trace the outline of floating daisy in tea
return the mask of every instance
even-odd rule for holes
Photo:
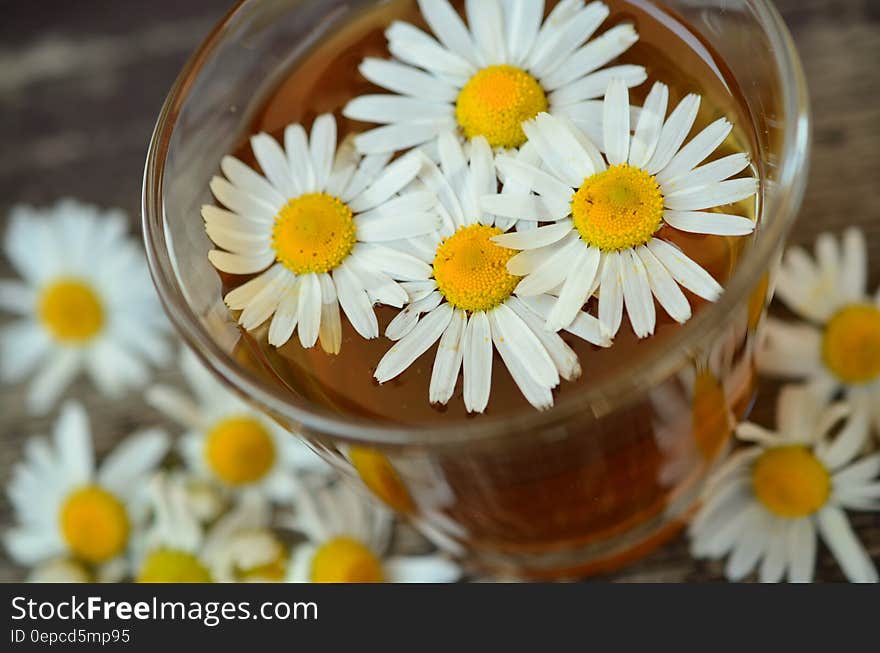
[[[252,408],[229,391],[203,366],[189,350],[183,350],[180,368],[194,396],[191,400],[175,388],[159,385],[150,388],[147,393],[148,402],[187,429],[179,444],[181,454],[194,476],[217,483],[231,494],[256,493],[275,501],[288,501],[297,490],[293,476],[299,471],[325,472],[329,467],[300,440],[273,421]]]
[[[52,439],[34,438],[28,441],[25,460],[14,468],[8,492],[18,523],[5,534],[5,543],[11,557],[19,563],[31,565],[62,557],[80,564],[80,569],[91,574],[96,580],[117,581],[125,572],[124,558],[137,525],[146,517],[144,509],[148,480],[167,453],[169,442],[167,436],[158,430],[143,431],[123,440],[96,469],[88,419],[83,407],[72,402],[64,405],[54,427]],[[63,568],[55,564],[54,571],[71,572],[75,567],[68,564]]]
[[[777,433],[746,422],[737,427],[737,438],[755,445],[735,453],[709,482],[701,510],[690,526],[693,553],[698,557],[719,558],[729,554],[725,575],[738,581],[756,569],[761,582],[777,582],[785,577],[794,582],[811,582],[814,573],[817,530],[849,579],[855,582],[875,582],[879,579],[873,561],[859,542],[843,510],[880,510],[880,453],[857,459],[868,437],[867,421],[857,415],[849,416],[849,407],[844,404],[827,405],[805,388],[789,386],[781,392],[777,409]]]
[[[295,504],[295,517],[290,526],[307,536],[307,541],[294,549],[288,571],[288,581],[293,582],[336,583],[430,583],[453,582],[461,576],[460,568],[441,554],[414,556],[385,556],[390,542],[392,527],[391,512],[342,482],[321,487],[305,488],[298,495]]]
[[[359,69],[366,79],[394,93],[362,96],[348,103],[343,113],[350,118],[385,125],[356,137],[358,150],[368,153],[397,151],[433,141],[443,132],[456,128],[467,138],[484,137],[493,148],[518,148],[528,140],[521,124],[544,111],[568,117],[594,135],[601,127],[601,102],[596,102],[612,78],[619,78],[632,87],[646,80],[645,68],[633,64],[602,68],[637,42],[638,36],[632,24],[619,24],[592,38],[610,12],[605,3],[562,0],[544,19],[544,0],[466,0],[467,25],[447,0],[418,0],[419,8],[437,40],[409,23],[396,21],[386,31],[389,50],[396,60],[366,58]]]
[[[758,360],[761,371],[775,375],[806,380],[819,396],[830,396],[843,390],[856,410],[872,417],[876,428],[880,434],[880,288],[872,298],[867,289],[867,249],[864,235],[860,230],[849,229],[839,241],[830,234],[823,234],[817,239],[815,262],[801,247],[788,250],[778,276],[777,295],[792,311],[810,322],[792,323],[770,318],[766,326],[766,336]]]
[[[0,381],[18,382],[32,375],[26,398],[29,410],[43,414],[51,408],[78,373],[85,371],[101,393],[115,398],[128,388],[144,386],[150,376],[149,365],[163,365],[171,352],[165,337],[168,328],[138,243],[128,237],[128,218],[119,210],[106,211],[71,200],[63,200],[44,210],[19,205],[12,210],[5,242],[5,252],[23,280],[0,280],[0,308],[19,317],[0,329]]]
[[[469,162],[457,138],[449,131],[439,139],[440,168],[426,161],[420,177],[423,183],[437,194],[445,222],[439,233],[411,243],[410,250],[431,265],[431,272],[420,285],[412,284],[413,302],[389,323],[385,336],[396,342],[378,364],[374,377],[382,384],[398,376],[439,340],[429,391],[430,402],[446,404],[453,395],[460,372],[463,377],[463,397],[468,411],[482,413],[489,402],[493,361],[493,343],[524,397],[534,406],[543,410],[553,405],[552,391],[562,379],[573,380],[582,372],[576,355],[557,334],[544,329],[545,312],[554,300],[544,294],[520,300],[514,291],[521,278],[507,269],[515,251],[492,242],[503,231],[494,225],[496,217],[479,208],[479,198],[497,189],[492,150],[481,135],[469,142]],[[610,344],[600,331],[597,319],[579,311],[566,326],[571,331],[600,347]]]
[[[754,196],[759,182],[751,177],[729,179],[749,167],[749,156],[737,153],[700,165],[729,135],[733,126],[724,118],[716,120],[683,146],[696,118],[701,96],[688,94],[667,118],[668,87],[659,83],[653,85],[631,136],[628,91],[623,81],[612,80],[604,98],[604,157],[586,135],[568,120],[543,113],[523,126],[542,163],[540,167],[503,155],[496,162],[501,175],[519,181],[523,191],[482,198],[483,210],[513,219],[555,222],[536,230],[495,236],[492,241],[503,247],[524,252],[510,259],[509,268],[525,275],[515,288],[519,296],[539,295],[560,287],[559,298],[547,316],[546,327],[555,331],[570,324],[593,293],[599,292],[599,320],[605,334],[612,338],[620,327],[625,306],[635,334],[645,338],[654,332],[656,320],[654,297],[672,318],[683,323],[691,317],[691,307],[679,285],[705,299],[715,300],[723,290],[713,277],[671,243],[655,235],[663,225],[691,233],[730,236],[751,234],[756,224],[746,217],[709,211]]]
[[[430,192],[402,192],[420,172],[422,158],[410,154],[388,164],[388,156],[360,158],[350,141],[343,142],[337,151],[337,126],[332,114],[316,118],[309,138],[300,124],[289,125],[284,132],[284,150],[271,135],[261,133],[251,138],[251,146],[263,176],[232,156],[225,156],[220,166],[228,180],[218,176],[211,181],[211,189],[218,201],[230,210],[208,205],[201,209],[209,236],[219,248],[208,253],[217,270],[234,275],[258,275],[226,294],[225,300],[230,309],[242,311],[238,321],[247,331],[256,329],[270,319],[268,343],[281,347],[297,330],[302,347],[312,348],[319,339],[324,350],[336,354],[341,348],[340,306],[355,330],[367,340],[380,335],[373,303],[402,307],[408,297],[397,281],[421,278],[428,267],[422,262],[386,245],[389,241],[430,233],[438,228],[440,218],[434,210],[435,198]]]

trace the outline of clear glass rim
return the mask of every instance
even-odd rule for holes
[[[667,347],[654,351],[635,364],[622,369],[578,394],[560,399],[550,411],[501,416],[486,415],[441,426],[426,426],[385,423],[339,414],[315,405],[299,405],[278,388],[264,383],[219,347],[189,308],[176,277],[166,241],[164,199],[164,166],[174,130],[187,96],[204,65],[229,32],[242,8],[255,0],[238,0],[189,59],[173,86],[161,110],[149,146],[145,169],[142,202],[143,229],[149,267],[161,300],[171,320],[187,344],[220,379],[233,386],[239,394],[313,434],[329,436],[350,444],[446,447],[505,439],[527,434],[571,419],[590,420],[617,409],[678,369],[687,351],[703,348],[725,325],[728,315],[746,300],[797,216],[805,188],[810,138],[810,118],[806,81],[790,33],[770,0],[747,0],[771,44],[782,85],[782,107],[787,118],[783,131],[783,147],[779,162],[778,190],[771,210],[775,216],[743,258],[719,301],[703,308],[670,339]]]

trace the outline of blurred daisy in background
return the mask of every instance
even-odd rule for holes
[[[460,372],[463,377],[463,398],[468,412],[484,412],[490,397],[494,346],[526,399],[535,407],[543,410],[553,405],[552,391],[562,379],[575,380],[582,373],[576,354],[559,336],[544,329],[545,309],[554,302],[550,296],[534,296],[525,301],[513,295],[520,277],[508,270],[508,262],[515,252],[492,241],[504,232],[494,225],[496,217],[479,208],[479,198],[497,188],[492,151],[484,138],[478,137],[468,144],[469,160],[455,135],[447,132],[439,138],[440,168],[426,160],[420,180],[438,196],[444,219],[443,228],[433,236],[411,240],[400,246],[430,264],[430,273],[421,281],[408,284],[412,302],[389,323],[385,335],[395,343],[378,363],[374,376],[382,384],[398,376],[439,340],[429,388],[430,403],[446,404],[453,395]],[[579,311],[566,326],[570,331],[599,346],[609,345],[595,318]]]
[[[546,327],[554,331],[567,327],[594,293],[599,292],[599,319],[606,336],[613,337],[620,327],[625,306],[635,334],[643,338],[653,334],[656,322],[654,297],[671,317],[681,323],[691,318],[691,307],[680,286],[707,300],[715,300],[723,290],[714,278],[675,246],[655,234],[665,226],[692,233],[731,236],[744,236],[754,231],[754,222],[748,217],[718,213],[711,211],[746,199],[756,194],[759,181],[750,177],[728,179],[749,167],[749,158],[745,153],[733,154],[700,166],[730,135],[733,126],[724,118],[718,119],[683,145],[694,124],[700,104],[700,95],[687,95],[666,119],[668,88],[657,82],[650,92],[631,136],[627,85],[616,79],[609,84],[604,98],[603,155],[583,131],[564,118],[542,113],[523,127],[542,162],[540,167],[509,156],[499,156],[497,166],[504,179],[518,181],[523,190],[482,198],[483,210],[511,219],[555,222],[535,230],[501,235],[492,239],[499,245],[524,252],[510,260],[508,267],[526,276],[515,288],[521,298],[541,294],[561,286],[558,299],[547,316]]]
[[[763,346],[758,360],[762,373],[805,380],[819,396],[830,397],[841,391],[849,398],[855,410],[870,415],[880,434],[880,288],[872,297],[867,290],[867,249],[864,235],[859,229],[849,229],[838,239],[827,233],[819,236],[816,242],[814,261],[802,248],[794,247],[788,250],[778,275],[776,295],[789,309],[809,322],[788,322],[773,318],[768,319]]]
[[[179,443],[179,450],[189,469],[198,477],[215,482],[233,493],[256,492],[274,501],[288,501],[296,492],[295,474],[299,471],[326,473],[330,468],[297,437],[245,403],[215,379],[189,350],[183,349],[180,358],[180,368],[192,394],[191,398],[183,395],[178,389],[162,385],[152,386],[147,393],[147,402],[187,429]]]
[[[54,428],[51,441],[47,438],[32,438],[27,442],[24,461],[14,467],[8,493],[17,524],[5,533],[5,543],[11,557],[22,565],[41,565],[34,573],[39,577],[79,576],[83,574],[100,581],[119,580],[126,572],[125,556],[133,533],[146,516],[146,483],[168,451],[169,439],[163,432],[153,429],[134,434],[124,440],[96,467],[88,417],[81,405],[71,402],[64,405]]]
[[[312,348],[319,339],[324,351],[338,354],[341,344],[340,306],[355,330],[367,340],[379,336],[379,325],[372,306],[377,302],[402,308],[408,296],[398,282],[421,277],[428,272],[426,264],[386,245],[389,241],[425,234],[438,229],[440,218],[434,210],[435,197],[429,192],[402,192],[421,170],[421,157],[406,155],[389,164],[389,156],[360,158],[349,139],[337,149],[337,126],[332,114],[316,118],[309,138],[300,124],[289,125],[284,132],[284,150],[272,136],[262,133],[251,138],[251,146],[263,176],[232,156],[224,157],[220,166],[226,178],[215,177],[210,185],[215,198],[229,210],[206,204],[202,210],[208,235],[219,248],[208,253],[215,268],[230,275],[258,275],[226,294],[225,302],[232,310],[240,310],[239,323],[248,330],[255,330],[269,320],[268,343],[281,347],[297,330],[302,347]]]
[[[47,210],[18,206],[12,209],[4,247],[6,255],[21,276],[21,280],[0,280],[0,308],[18,317],[0,329],[0,381],[16,383],[32,376],[26,398],[29,410],[39,413],[48,411],[78,373],[84,370],[101,393],[115,398],[128,388],[144,386],[150,375],[149,365],[163,365],[170,351],[165,340],[167,325],[152,284],[139,243],[128,237],[128,220],[120,210],[105,211],[66,198]]]
[[[456,581],[461,575],[460,569],[442,554],[418,556],[385,556],[390,540],[393,522],[391,513],[381,505],[344,483],[303,488],[294,503],[295,513],[290,526],[304,534],[308,539],[293,550],[287,578],[292,582],[363,583],[380,582],[403,583],[435,583]]]
[[[786,577],[792,582],[810,582],[814,574],[817,532],[829,548],[849,580],[856,582],[877,582],[876,567],[853,531],[843,510],[880,510],[880,452],[858,459],[868,437],[868,424],[862,415],[850,413],[847,404],[828,404],[816,398],[807,388],[791,386],[782,390],[777,407],[777,433],[750,423],[741,423],[736,430],[738,438],[753,445],[735,452],[708,483],[702,507],[689,528],[694,556],[716,559],[728,555],[725,573],[730,580],[740,580],[756,569],[761,582],[777,582]]]
[[[209,566],[213,577],[218,582],[281,582],[287,577],[288,547],[271,528],[272,518],[271,506],[260,494],[244,494],[230,510],[212,525],[206,535],[204,546],[204,558]]]
[[[158,474],[151,479],[149,487],[149,505],[152,515],[152,522],[142,536],[142,540],[135,542],[133,556],[134,577],[137,582],[148,583],[208,583],[214,580],[207,561],[203,558],[204,528],[190,501],[186,486],[181,480],[180,475]]]
[[[355,142],[363,153],[391,152],[429,143],[446,131],[456,130],[466,138],[484,137],[492,148],[519,148],[529,139],[521,124],[543,112],[567,116],[593,136],[601,132],[602,110],[600,98],[612,77],[632,87],[646,80],[646,69],[637,65],[606,66],[639,40],[632,24],[620,23],[592,38],[611,11],[604,3],[562,0],[544,20],[544,0],[466,0],[465,5],[467,25],[447,0],[419,0],[419,9],[437,39],[408,23],[396,21],[386,31],[389,51],[396,59],[366,58],[359,69],[368,80],[394,94],[365,95],[352,100],[343,110],[345,117],[384,125],[358,136]]]

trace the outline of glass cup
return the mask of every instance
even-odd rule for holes
[[[803,195],[809,146],[809,120],[805,82],[793,43],[778,13],[768,0],[671,0],[666,3],[715,46],[740,86],[755,129],[755,167],[762,180],[760,200],[761,223],[719,301],[702,309],[662,347],[575,395],[562,398],[551,411],[510,418],[485,416],[449,427],[416,428],[376,423],[332,412],[285,391],[242,352],[238,327],[223,303],[219,277],[206,258],[211,247],[200,217],[200,205],[211,201],[208,186],[222,156],[234,150],[249,127],[253,112],[304,52],[371,0],[242,0],[226,15],[183,69],[162,110],[149,148],[143,192],[143,219],[149,263],[164,306],[184,339],[225,383],[308,442],[345,477],[360,484],[469,567],[501,577],[558,578],[605,571],[646,554],[678,530],[692,511],[707,472],[728,444],[734,420],[746,414],[755,393],[754,350],[772,287],[772,274]]]

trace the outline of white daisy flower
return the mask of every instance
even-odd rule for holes
[[[492,151],[484,138],[478,136],[469,144],[469,163],[457,138],[449,131],[439,137],[440,168],[426,160],[419,179],[437,195],[444,220],[440,231],[407,246],[430,266],[431,273],[422,281],[406,284],[412,301],[387,327],[386,336],[396,342],[380,361],[374,375],[381,384],[395,378],[439,340],[429,391],[430,402],[446,404],[452,396],[461,371],[465,405],[470,412],[483,412],[489,402],[494,346],[526,399],[540,410],[553,405],[552,391],[562,379],[573,380],[582,372],[576,355],[558,335],[543,328],[546,312],[555,300],[547,294],[521,299],[513,293],[519,279],[517,268],[508,269],[508,262],[515,252],[492,242],[503,230],[495,226],[495,216],[479,208],[478,197],[497,190]],[[598,320],[580,311],[567,326],[568,330],[599,346],[611,344],[600,332]]]
[[[312,488],[305,488],[298,495],[295,505],[295,521],[290,525],[305,535],[308,541],[294,549],[287,578],[291,582],[357,582],[428,583],[451,582],[460,578],[461,570],[441,554],[418,556],[384,556],[389,544],[393,524],[391,513],[382,506],[357,492],[344,482]]]
[[[654,333],[656,318],[653,295],[668,314],[680,323],[691,317],[691,307],[679,285],[708,300],[715,300],[723,290],[714,278],[672,244],[655,235],[663,225],[692,233],[734,236],[750,234],[756,225],[750,218],[707,211],[743,200],[755,194],[759,185],[755,178],[727,179],[749,167],[747,154],[734,154],[699,166],[729,135],[733,126],[724,118],[715,121],[682,147],[697,115],[701,97],[688,94],[666,120],[668,88],[655,83],[639,116],[634,135],[630,134],[627,87],[619,79],[609,83],[604,102],[604,157],[587,136],[567,119],[543,114],[523,126],[542,162],[541,167],[502,155],[496,162],[501,176],[518,182],[524,190],[482,198],[482,210],[517,220],[554,221],[531,232],[506,234],[493,239],[498,245],[524,251],[510,261],[509,267],[526,276],[515,289],[520,296],[537,295],[561,286],[559,298],[549,313],[546,327],[555,331],[570,324],[589,297],[599,290],[599,319],[605,333],[612,338],[619,330],[625,306],[635,333],[642,338]]]
[[[601,133],[602,109],[600,98],[611,78],[620,78],[629,86],[636,86],[647,79],[643,66],[621,65],[603,68],[637,42],[638,36],[632,24],[622,23],[592,38],[611,11],[604,3],[562,0],[544,20],[544,0],[466,0],[467,25],[447,0],[419,0],[420,11],[437,39],[406,22],[394,22],[386,32],[389,50],[395,59],[366,58],[359,69],[369,81],[396,94],[364,95],[351,101],[342,112],[349,118],[384,125],[356,137],[357,148],[364,153],[390,152],[432,142],[442,133],[454,129],[469,139],[482,135],[493,148],[518,148],[528,140],[521,124],[543,112],[568,117],[590,134]]]
[[[153,478],[150,488],[153,523],[136,548],[135,555],[136,581],[145,583],[271,582],[284,580],[288,558],[287,546],[270,530],[271,508],[262,496],[254,493],[243,495],[230,510],[207,528],[201,520],[190,487],[193,480],[184,474],[160,474]]]
[[[238,323],[252,331],[272,318],[268,331],[268,342],[278,347],[286,343],[297,329],[302,346],[310,348],[319,340],[325,352],[338,353],[341,345],[340,306],[356,331],[366,339],[378,337],[380,328],[372,306],[377,302],[401,308],[408,297],[398,282],[426,275],[426,264],[387,246],[389,241],[430,233],[439,226],[439,217],[434,210],[435,196],[426,192],[401,193],[419,173],[422,159],[414,153],[388,164],[389,156],[359,157],[350,139],[337,148],[337,128],[333,115],[321,115],[315,120],[310,139],[301,125],[289,125],[284,132],[284,150],[269,134],[261,133],[251,138],[251,147],[264,175],[259,174],[232,156],[224,157],[220,166],[227,179],[215,177],[210,184],[214,197],[229,210],[207,205],[202,210],[208,235],[220,249],[209,252],[209,259],[219,271],[235,275],[258,275],[227,294],[224,301],[232,310],[242,310]]]
[[[0,329],[0,382],[18,382],[35,373],[27,394],[27,408],[36,413],[46,413],[78,373],[84,369],[100,392],[116,398],[126,389],[141,386],[149,379],[149,364],[163,365],[170,353],[165,338],[167,323],[157,298],[139,244],[127,237],[128,219],[120,210],[105,211],[71,200],[62,200],[51,208],[42,210],[24,206],[13,207],[5,242],[5,252],[23,280],[0,280],[0,308],[19,317]]]
[[[145,490],[148,479],[166,454],[170,440],[163,432],[153,429],[130,436],[113,450],[96,469],[88,419],[82,406],[71,402],[64,405],[54,428],[52,439],[34,438],[28,441],[25,460],[14,468],[8,492],[18,523],[5,534],[5,543],[11,557],[20,564],[32,565],[60,557],[69,558],[94,568],[97,579],[118,579],[125,565],[120,565],[133,533],[145,517]]]
[[[235,494],[256,492],[274,501],[288,501],[296,491],[295,476],[299,471],[328,472],[330,467],[294,435],[250,406],[224,387],[198,360],[189,350],[182,350],[180,367],[184,377],[192,392],[192,397],[183,396],[178,389],[160,385],[150,388],[147,393],[147,402],[188,429],[179,442],[179,450],[188,467],[196,477],[213,481]]]
[[[880,453],[855,460],[867,439],[867,422],[856,414],[849,416],[849,407],[845,404],[830,405],[817,399],[806,387],[787,387],[781,392],[777,410],[777,432],[771,432],[751,423],[740,424],[737,429],[738,439],[754,444],[734,454],[709,482],[702,507],[690,528],[694,556],[718,559],[729,553],[725,574],[732,580],[739,580],[757,568],[761,582],[776,582],[787,576],[792,582],[810,582],[814,572],[817,531],[837,560],[847,577],[853,582],[876,582],[878,578],[875,566],[851,529],[844,510],[880,510]]]
[[[152,522],[146,532],[134,543],[133,552],[136,582],[157,582],[206,583],[213,581],[210,571],[201,556],[204,539],[204,528],[190,500],[189,494],[181,476],[159,473],[152,478],[149,485],[149,507],[152,513]]]
[[[848,229],[839,241],[828,233],[817,238],[815,262],[802,248],[791,248],[787,253],[778,275],[777,296],[794,312],[810,323],[793,323],[770,318],[767,322],[763,344],[758,360],[761,371],[775,375],[806,380],[817,394],[829,397],[842,390],[850,399],[855,410],[871,416],[880,434],[880,288],[872,297],[867,291],[867,251],[864,234],[858,229]]]

